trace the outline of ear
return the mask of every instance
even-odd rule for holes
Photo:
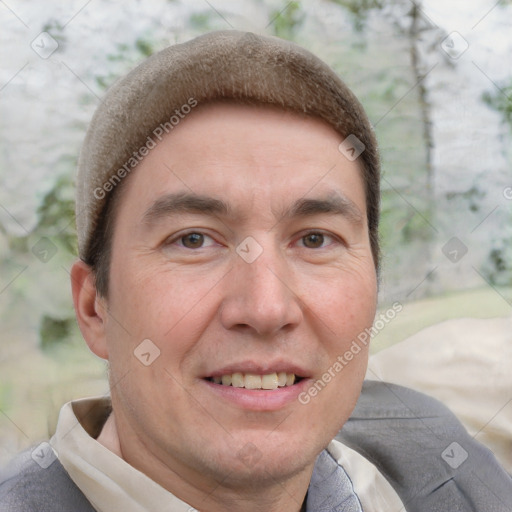
[[[80,260],[74,263],[71,269],[71,284],[74,307],[78,324],[82,334],[91,351],[101,358],[108,359],[108,354],[105,331],[107,314],[105,300],[98,296],[95,284],[95,277],[90,266]]]

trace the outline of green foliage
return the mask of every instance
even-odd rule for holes
[[[209,30],[210,26],[211,14],[209,11],[208,13],[202,12],[194,13],[189,17],[189,23],[191,27],[195,30],[200,31],[205,31]]]
[[[68,340],[70,337],[74,324],[74,318],[67,318],[59,319],[44,315],[41,320],[40,329],[39,328],[41,348],[46,351],[50,350],[51,348]]]
[[[354,29],[360,33],[364,28],[369,11],[373,9],[380,9],[383,7],[384,3],[378,0],[329,0],[332,2],[345,8],[351,15],[354,25]]]
[[[483,95],[483,101],[492,108],[496,110],[502,114],[505,121],[509,123],[512,128],[512,84],[502,88],[498,91],[493,94],[489,92],[485,92]]]
[[[124,74],[131,68],[144,59],[152,55],[155,51],[155,41],[142,37],[138,37],[132,45],[121,43],[116,46],[117,52],[106,57],[108,61],[119,64],[116,66],[111,66],[108,74],[95,76],[95,80],[100,89],[105,90],[120,76]]]
[[[53,170],[57,177],[51,189],[43,198],[38,208],[38,223],[32,233],[23,237],[14,237],[9,239],[11,250],[20,255],[29,253],[35,240],[45,237],[49,237],[57,243],[61,248],[73,255],[77,254],[76,246],[74,188],[73,182],[74,172],[77,163],[75,155],[62,154]],[[154,53],[155,45],[153,41],[139,36],[132,45],[124,43],[117,45],[117,52],[107,57],[109,61],[116,64],[110,67],[108,75],[95,77],[96,82],[101,89],[107,89],[118,76],[123,74],[138,62]],[[75,324],[74,314],[66,311],[58,318],[48,315],[42,316],[39,332],[41,348],[48,351],[54,346],[58,346],[70,340]],[[51,22],[44,26],[53,36],[63,28]],[[92,95],[89,95],[82,100],[87,103]]]
[[[151,56],[154,52],[154,47],[152,43],[151,43],[147,40],[140,38],[138,38],[135,43],[135,47],[138,51],[141,56],[147,57]]]
[[[419,203],[417,197],[414,206],[404,207],[403,199],[393,190],[382,190],[382,198],[380,231],[380,235],[383,242],[384,248],[398,245],[407,244],[417,241],[424,243],[433,239],[435,232],[431,229],[432,217],[432,213],[426,200]]]
[[[303,12],[299,1],[290,1],[280,10],[275,10],[271,12],[268,28],[272,30],[275,35],[284,39],[293,40],[296,29],[302,22],[304,18],[304,12]]]
[[[501,285],[510,286],[512,283],[512,260],[511,239],[504,240],[497,246],[494,246],[490,251],[482,272],[488,281],[493,285]],[[485,103],[502,115],[504,122],[508,123],[512,130],[512,84],[502,87],[493,94],[489,92],[485,92],[482,98]]]
[[[485,196],[485,193],[475,186],[474,186],[464,192],[460,193],[450,192],[446,194],[446,197],[450,202],[458,197],[465,199],[465,203],[469,205],[469,210],[473,212],[477,212],[480,208],[479,203],[481,199]]]
[[[350,12],[355,15],[359,16],[366,15],[370,9],[381,9],[383,6],[383,2],[376,0],[331,0],[331,2],[340,5],[344,7]]]
[[[38,222],[31,232],[21,236],[16,236],[5,233],[5,230],[0,223],[0,231],[4,232],[7,239],[12,256],[19,260],[22,255],[30,253],[31,247],[36,241],[43,237],[48,237],[58,240],[59,245],[69,253],[73,255],[77,254],[76,243],[74,200],[74,188],[72,180],[73,172],[76,166],[76,158],[64,154],[59,160],[55,168],[57,176],[53,186],[44,196],[37,208]]]
[[[77,255],[76,230],[75,232],[74,173],[77,162],[76,155],[63,152],[52,166],[52,174],[55,178],[50,190],[43,196],[37,209],[38,221],[32,232],[22,236],[15,236],[5,233],[13,261],[25,261],[30,264],[34,257],[31,251],[35,243],[46,236],[57,245],[63,262],[71,255]],[[116,54],[108,56],[108,60],[117,65],[110,66],[109,75],[94,77],[100,89],[106,89],[120,75],[125,73],[127,69],[154,52],[154,42],[139,36],[132,44],[118,44]],[[53,316],[46,314],[42,316],[39,330],[41,347],[48,351],[53,345],[57,346],[69,339],[75,322],[73,313],[67,310]],[[60,42],[64,41],[63,28],[57,21],[50,21],[44,25],[43,30],[47,31]],[[89,94],[82,97],[84,103],[90,102],[93,95]],[[0,230],[4,231],[0,224]],[[17,284],[22,282],[18,279]]]
[[[47,32],[60,44],[58,45],[64,44],[66,40],[64,34],[65,27],[57,19],[51,19],[45,23],[42,28],[42,32]]]
[[[489,282],[491,284],[497,286],[512,286],[512,252],[510,249],[510,239],[507,244],[506,240],[500,247],[495,247],[490,250],[489,255],[483,268],[482,273]]]
[[[74,226],[75,215],[74,208],[74,190],[71,176],[72,172],[66,172],[58,177],[53,187],[44,197],[38,208],[38,212],[39,220],[35,232],[45,236],[52,236],[58,238],[66,250],[72,254],[76,254],[76,236]],[[69,164],[69,170],[73,169],[76,163],[73,159]]]

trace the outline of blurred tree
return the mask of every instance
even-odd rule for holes
[[[503,232],[502,237],[498,240],[493,241],[493,246],[490,251],[486,262],[482,270],[484,276],[488,279],[491,284],[506,286],[512,286],[512,231],[509,229]],[[496,85],[496,90],[491,93],[488,91],[483,94],[483,101],[493,109],[497,111],[502,115],[503,121],[509,125],[510,132],[512,133],[512,79],[510,79],[508,85]],[[509,227],[512,223],[512,215],[509,211]],[[512,158],[512,155],[508,154],[509,160]]]
[[[0,229],[6,236],[13,261],[27,261],[27,256],[37,240],[48,238],[57,244],[58,248],[69,255],[68,261],[77,256],[77,246],[75,224],[74,197],[75,190],[73,181],[77,162],[77,155],[64,152],[55,164],[55,181],[52,187],[44,196],[37,209],[38,222],[31,232],[23,236],[8,235],[0,223]],[[109,67],[109,75],[95,75],[95,81],[101,89],[106,89],[120,76],[142,59],[154,53],[155,43],[149,39],[139,37],[131,44],[118,44],[116,53],[106,56],[109,61],[118,65]],[[76,330],[74,314],[68,308],[57,315],[42,313],[39,325],[40,346],[45,350],[62,343],[72,341],[72,334]],[[64,30],[57,22],[51,20],[42,27],[61,42],[65,41]],[[81,101],[87,104],[94,100],[92,93],[87,93],[81,97]]]
[[[350,13],[354,24],[354,29],[359,32],[364,30],[369,12],[373,9],[381,9],[386,4],[382,1],[376,0],[330,0],[331,2],[339,5],[345,8],[346,11]]]

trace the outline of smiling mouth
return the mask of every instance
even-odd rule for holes
[[[205,378],[208,381],[220,385],[253,390],[274,390],[280,388],[292,386],[302,380],[302,377],[295,375],[297,374],[283,372],[266,374],[262,375],[256,374],[235,372],[235,373]]]

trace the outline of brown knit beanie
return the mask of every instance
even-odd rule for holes
[[[370,237],[376,263],[378,262],[379,164],[376,141],[373,130],[361,105],[349,89],[326,64],[308,51],[290,42],[276,38],[235,31],[220,31],[206,34],[185,43],[171,46],[150,57],[111,87],[96,111],[88,129],[78,163],[76,210],[79,256],[91,265],[91,243],[109,195],[165,133],[169,133],[195,106],[208,102],[223,99],[255,104],[269,104],[321,118],[331,125],[346,140],[345,153],[348,158],[359,155],[364,179]]]

